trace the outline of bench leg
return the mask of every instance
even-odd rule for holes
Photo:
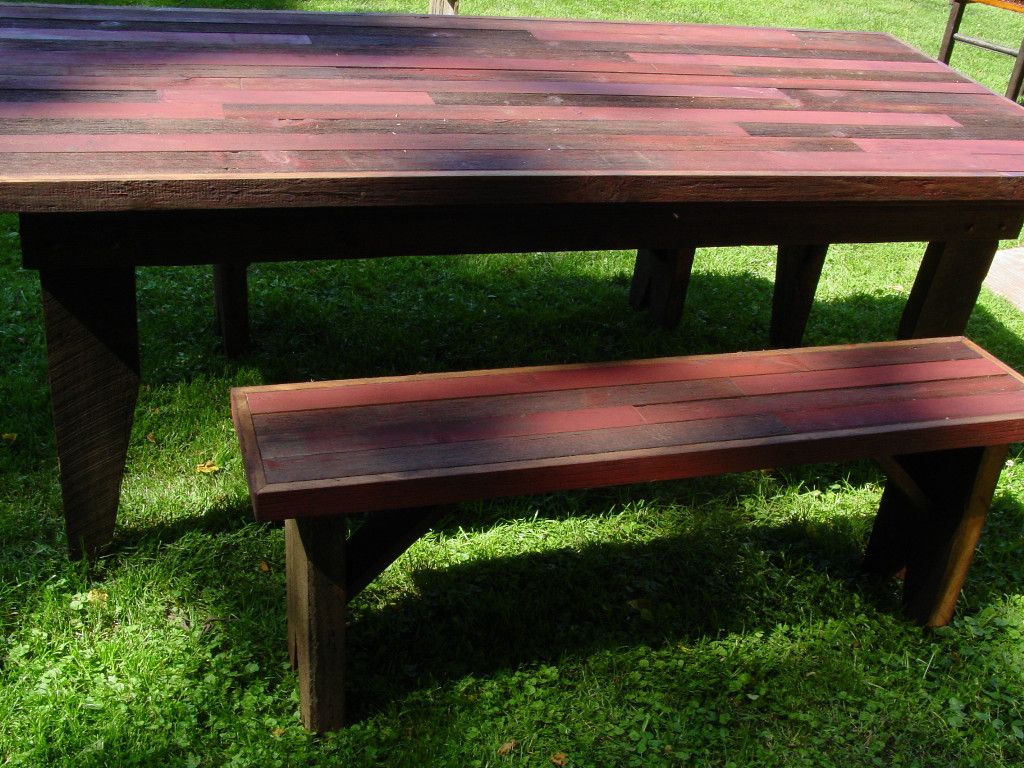
[[[289,646],[293,665],[297,668],[300,688],[300,705],[303,724],[315,733],[338,729],[344,724],[344,653],[346,586],[344,581],[346,520],[340,517],[285,520],[287,598]]]
[[[247,265],[243,263],[219,263],[214,265],[214,289],[216,329],[221,336],[224,350],[228,356],[234,357],[240,354],[249,343],[248,307]]]
[[[950,621],[974,552],[1008,448],[1004,445],[901,456],[897,461],[922,494],[927,507],[891,481],[885,489],[864,560],[864,569],[875,576],[890,577],[902,571],[905,575],[903,605],[909,618],[925,626],[943,626]]]
[[[784,348],[800,346],[828,249],[828,244],[810,245],[780,245],[778,249],[776,273],[771,315],[770,342],[773,347]]]
[[[690,245],[679,249],[640,249],[637,253],[629,300],[633,310],[648,310],[658,323],[669,330],[675,328],[679,324],[691,274],[696,248]]]

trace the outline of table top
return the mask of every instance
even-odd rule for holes
[[[133,8],[0,4],[0,210],[31,212],[315,206],[730,201],[872,201],[957,200],[1024,201],[1024,109],[886,34],[709,26],[499,18]]]

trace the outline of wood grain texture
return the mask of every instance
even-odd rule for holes
[[[48,357],[48,368],[68,544],[71,556],[97,555],[112,539],[139,380],[134,268],[121,268],[101,270],[44,270],[40,273]]]
[[[249,341],[248,294],[247,264],[232,262],[223,262],[214,265],[213,280],[216,329],[221,337],[224,350],[228,356],[235,357],[245,349]]]
[[[345,613],[346,597],[345,574],[345,537],[347,524],[344,519],[329,518],[286,520],[285,528],[288,628],[291,659],[298,670],[301,718],[306,728],[316,732],[335,730],[344,724]]]
[[[778,248],[775,283],[772,304],[769,338],[773,347],[795,347],[800,345],[813,303],[814,296],[829,247],[826,243],[794,246],[784,245]]]
[[[637,252],[629,298],[631,307],[636,310],[647,310],[659,324],[666,328],[675,328],[680,321],[696,252],[695,245],[674,249],[642,249]]]
[[[928,246],[903,312],[898,330],[899,338],[919,338],[963,331],[980,292],[981,287],[998,247],[998,240],[972,238],[946,241],[932,241]]]
[[[438,199],[502,205],[724,201],[835,202],[969,199],[1024,203],[1024,111],[885,34],[698,25],[223,10],[49,7],[0,5],[0,123],[0,209],[23,212],[314,206],[435,205]]]
[[[898,458],[898,464],[924,496],[925,504],[907,494],[898,484],[891,484],[885,490],[865,555],[864,568],[868,573],[881,577],[890,577],[900,571],[904,576],[904,608],[910,618],[926,626],[943,626],[950,621],[982,529],[1007,451],[1007,445],[998,445],[905,455]]]
[[[1018,375],[964,339],[943,339],[830,348],[459,374],[239,389],[232,396],[243,445],[258,445],[261,482],[250,480],[256,517],[266,519],[314,514],[341,514],[425,504],[700,475],[810,461],[836,460],[912,451],[916,445],[933,450],[1001,444],[1024,437],[1024,385]],[[684,384],[677,399],[668,384]]]

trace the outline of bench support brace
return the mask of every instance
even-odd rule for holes
[[[904,571],[904,610],[912,620],[929,627],[942,626],[950,621],[977,543],[1009,446],[994,446],[905,455],[894,459],[930,502],[925,508],[892,481],[885,489],[864,560],[864,571],[879,577],[890,577]]]
[[[444,507],[426,507],[415,509],[390,510],[371,513],[363,524],[349,539],[346,566],[347,599],[350,600],[364,588],[428,530],[444,512]]]

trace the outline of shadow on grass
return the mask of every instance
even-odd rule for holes
[[[616,254],[610,278],[559,265],[559,260],[602,258],[602,254],[529,254],[485,257],[413,257],[310,264],[262,264],[251,267],[252,348],[235,362],[221,356],[213,335],[207,283],[190,268],[181,268],[178,283],[165,280],[167,269],[153,270],[140,299],[144,381],[158,386],[201,374],[222,375],[242,367],[256,367],[265,383],[439,371],[746,350],[767,347],[773,282],[750,273],[716,273],[698,270],[693,276],[681,325],[672,331],[658,327],[647,314],[629,310],[628,294],[632,265],[632,254]],[[803,341],[807,345],[893,339],[906,298],[888,293],[863,293],[815,303]],[[967,334],[1015,367],[1024,368],[1024,340],[981,306],[975,309]]]
[[[866,529],[845,517],[817,523],[791,520],[752,525],[738,504],[713,504],[689,511],[675,524],[664,525],[665,536],[641,543],[597,543],[496,557],[481,556],[468,562],[438,567],[403,566],[411,576],[405,588],[374,584],[352,604],[347,641],[349,709],[353,720],[365,719],[398,704],[409,694],[471,676],[486,677],[501,671],[583,657],[618,648],[692,644],[737,633],[770,632],[775,626],[825,622],[875,609],[899,618],[900,604],[896,583],[880,585],[860,577],[859,562]],[[227,617],[215,627],[221,641],[242,657],[257,659],[264,669],[281,670],[287,657],[283,576],[280,560],[274,560],[274,579],[231,561],[238,558],[226,540],[223,561],[237,569],[205,590],[216,616]],[[1013,535],[1024,522],[1024,506],[1005,494],[999,498],[970,577],[961,610],[995,601],[1018,586],[1017,575],[1024,570],[1024,548]],[[465,528],[473,511],[458,507],[442,525],[442,530]],[[274,685],[293,685],[288,673],[271,672]]]
[[[664,537],[648,543],[602,543],[414,570],[410,594],[372,588],[354,604],[349,639],[351,709],[356,718],[368,718],[428,685],[617,648],[683,643],[861,612],[865,603],[896,616],[899,596],[891,586],[880,591],[856,579],[863,536],[852,535],[847,521],[755,525],[742,519],[740,497],[755,492],[756,477],[747,474],[643,487],[643,499],[699,510],[686,530],[666,529]],[[146,362],[157,364],[143,378],[157,386],[177,383],[195,374],[193,354],[200,356],[199,374],[234,381],[242,370],[255,369],[265,382],[748,349],[766,345],[772,283],[750,274],[695,274],[682,326],[670,333],[627,308],[629,259],[609,279],[532,272],[547,260],[499,260],[496,274],[459,260],[406,259],[333,265],[300,292],[288,287],[306,265],[265,265],[255,278],[253,296],[256,344],[239,362],[214,355],[203,279],[183,269],[176,282],[154,277],[143,289],[154,302],[141,302]],[[257,658],[274,685],[293,686],[295,679],[281,669],[287,657],[282,560],[274,561],[269,576],[235,552],[235,535],[249,528],[275,552],[279,530],[249,524],[249,507],[227,502],[201,514],[141,528],[120,530],[109,568],[131,568],[135,548],[146,550],[147,557],[183,559],[176,569],[189,574],[188,554],[174,544],[193,535],[204,540],[220,567],[191,576],[218,620],[210,631],[243,657]],[[1016,588],[1024,565],[1024,549],[1018,542],[1024,508],[1015,496],[1000,496],[968,583],[965,606],[985,604]],[[636,498],[637,486],[538,497],[525,504],[461,507],[442,523],[441,531],[474,530],[536,514],[551,519],[603,514]],[[812,345],[891,337],[904,303],[900,297],[864,294],[815,304],[805,340]],[[969,335],[1018,367],[1024,367],[1024,347],[1019,336],[983,308],[976,309]],[[823,489],[840,477],[855,485],[880,479],[866,463],[832,470],[818,466],[786,470],[780,482]],[[46,564],[37,559],[25,582],[36,581]]]

